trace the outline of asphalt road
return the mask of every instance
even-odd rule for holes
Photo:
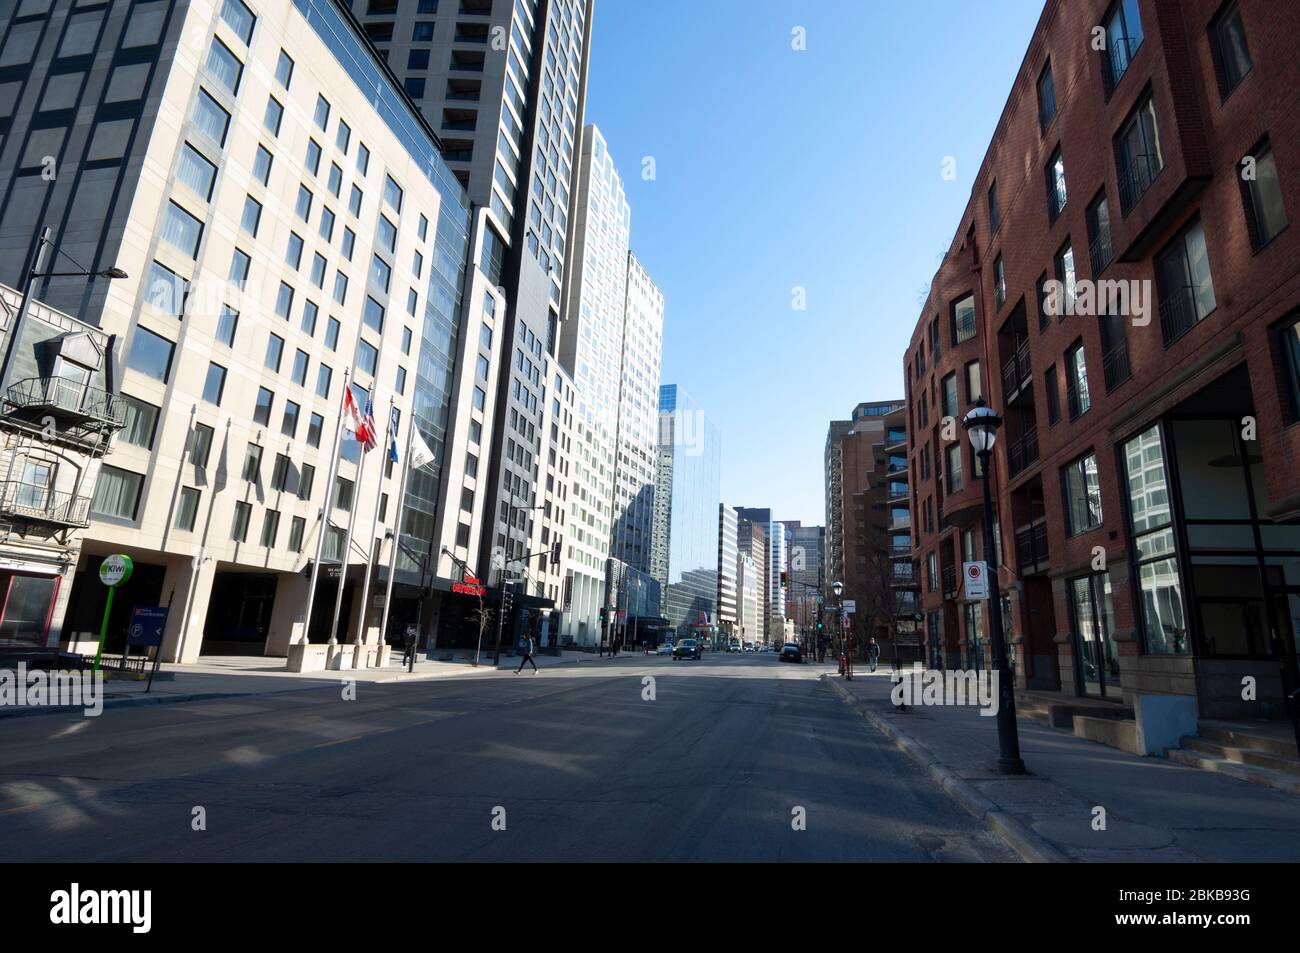
[[[637,657],[548,669],[392,685],[359,685],[355,701],[332,689],[240,699],[108,710],[97,719],[63,714],[0,720],[0,861],[370,861],[374,860],[865,861],[999,861],[1015,859],[904,756],[850,711],[818,677],[821,666],[780,664],[771,655],[709,655],[699,662]],[[652,701],[642,680],[654,676]]]

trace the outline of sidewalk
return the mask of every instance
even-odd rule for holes
[[[998,747],[996,718],[981,716],[975,707],[912,707],[903,713],[890,702],[890,672],[858,673],[850,683],[835,675],[823,676],[841,698],[921,765],[955,799],[1028,861],[1175,862],[1300,862],[1300,802],[1294,796],[1158,758],[1135,756],[1020,717],[1018,721],[1021,755],[1030,773],[1027,777],[1011,778],[996,774]],[[1105,829],[1094,829],[1098,807],[1104,808]]]
[[[514,670],[520,658],[503,653],[499,670],[492,667],[492,651],[484,651],[477,668],[468,661],[434,661],[418,658],[413,672],[408,672],[399,651],[393,653],[385,669],[349,669],[325,672],[295,673],[286,671],[284,658],[245,656],[203,656],[198,663],[184,664],[163,663],[148,692],[148,679],[133,676],[115,677],[111,671],[103,686],[104,709],[151,704],[163,704],[297,692],[336,687],[347,680],[377,684],[387,684],[443,678],[476,677]],[[558,656],[540,655],[535,658],[540,668],[599,661],[591,653],[565,652]],[[82,711],[80,707],[22,707],[0,706],[0,718]]]

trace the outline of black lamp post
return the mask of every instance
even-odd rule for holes
[[[846,680],[852,680],[852,654],[851,640],[848,629],[845,625],[842,604],[843,583],[837,580],[832,585],[832,589],[835,599],[835,606],[837,625],[840,633],[841,647],[845,661],[844,673]]]
[[[998,769],[1000,773],[1015,775],[1027,773],[1020,755],[1012,676],[1009,665],[1003,628],[997,565],[993,563],[994,551],[994,526],[990,487],[991,454],[1002,419],[997,413],[987,406],[981,398],[961,422],[981,463],[984,511],[984,553],[986,561],[994,662],[999,684],[999,707],[997,717],[999,744]]]

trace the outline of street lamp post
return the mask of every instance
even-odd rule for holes
[[[984,554],[989,565],[987,572],[994,664],[999,683],[999,706],[997,716],[999,743],[998,769],[1000,773],[1014,775],[1027,773],[1020,755],[1012,676],[1009,665],[1003,628],[997,564],[993,564],[994,550],[994,522],[990,487],[991,475],[991,454],[1002,419],[997,413],[987,406],[981,398],[963,420],[962,425],[967,432],[972,446],[981,463],[984,513]]]
[[[842,600],[843,586],[842,582],[837,580],[832,585],[832,589],[835,599],[835,609],[837,625],[840,634],[841,648],[844,659],[844,673],[846,680],[852,680],[852,656],[851,633],[848,627],[844,623],[844,615],[842,607]]]

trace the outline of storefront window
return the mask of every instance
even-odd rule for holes
[[[1161,432],[1157,424],[1124,445],[1123,452],[1126,472],[1129,510],[1137,553],[1137,573],[1142,609],[1142,624],[1146,652],[1150,654],[1190,654],[1190,647],[1183,609],[1182,590],[1177,558],[1174,554],[1172,514]]]
[[[0,576],[0,591],[7,590],[0,627],[0,644],[42,645],[46,633],[46,627],[55,590],[56,578],[47,576],[8,575]]]

